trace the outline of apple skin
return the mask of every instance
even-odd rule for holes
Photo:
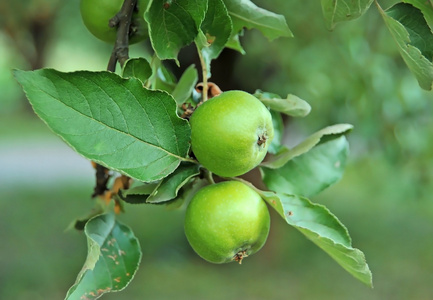
[[[232,177],[242,175],[257,166],[264,158],[274,135],[272,119],[270,112],[257,98],[245,92],[233,90],[225,92],[205,102],[196,109],[190,118],[192,151],[199,162],[210,171],[222,177]]]
[[[190,244],[196,253],[204,259],[210,262],[219,264],[235,261],[242,262],[243,258],[255,253],[265,244],[270,228],[270,215],[266,204],[257,192],[243,183],[236,181],[227,181],[207,186],[198,191],[191,201],[186,210],[184,227],[186,236]]]
[[[110,19],[116,15],[120,10],[124,1],[122,0],[80,0],[80,11],[83,22],[89,31],[96,37],[101,40],[113,45],[116,39],[117,31],[115,27],[111,28],[108,24]],[[138,0],[138,5],[139,11],[133,14],[131,22],[131,28],[135,31],[130,35],[129,44],[133,44],[143,40],[148,37],[148,27],[146,22],[143,17],[145,11],[147,7],[149,0]]]

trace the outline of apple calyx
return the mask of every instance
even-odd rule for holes
[[[267,140],[269,139],[268,132],[266,128],[267,127],[259,127],[256,132],[257,136],[257,146],[260,148],[265,148],[266,146]]]
[[[232,260],[233,260],[239,263],[240,264],[242,264],[242,260],[247,257],[248,257],[247,251],[245,250],[241,250],[233,256]]]
[[[268,138],[266,134],[263,134],[258,136],[257,145],[260,146],[264,145],[266,142]]]

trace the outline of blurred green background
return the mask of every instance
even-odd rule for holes
[[[103,299],[388,299],[433,299],[433,94],[422,90],[404,64],[374,5],[361,19],[339,26],[332,32],[326,31],[319,1],[262,1],[254,3],[284,15],[296,38],[276,40],[269,44],[257,31],[247,32],[241,40],[248,55],[243,56],[228,49],[213,65],[213,80],[224,89],[236,88],[252,92],[257,89],[278,93],[283,96],[291,92],[308,101],[312,107],[311,115],[302,119],[286,119],[286,145],[294,145],[304,137],[323,127],[341,122],[354,124],[355,128],[349,137],[351,148],[350,160],[342,181],[311,200],[326,205],[349,229],[355,246],[365,253],[373,275],[374,289],[368,288],[353,278],[317,247],[273,214],[270,237],[264,248],[242,264],[212,265],[197,257],[188,245],[183,232],[183,210],[172,211],[160,206],[126,206],[126,213],[119,218],[133,229],[140,241],[143,253],[140,269],[129,287],[122,292],[106,295]],[[5,0],[0,5],[0,232],[0,299],[63,299],[67,290],[73,283],[86,257],[86,241],[83,233],[65,229],[74,219],[84,216],[92,206],[93,170],[88,162],[70,149],[34,116],[20,88],[11,75],[11,68],[29,69],[49,67],[64,71],[80,70],[105,70],[111,51],[110,46],[93,38],[81,22],[78,9],[79,1],[34,0],[20,1]],[[176,74],[196,60],[194,50],[187,48],[181,52],[181,69],[172,69]],[[146,49],[146,45],[133,45],[130,56],[138,56]],[[379,1],[385,7],[396,1]]]

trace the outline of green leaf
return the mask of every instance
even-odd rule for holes
[[[261,168],[264,183],[269,189],[277,192],[304,196],[309,197],[317,194],[338,181],[342,178],[348,155],[349,149],[348,143],[344,135],[337,138],[320,144],[312,149],[308,152],[291,160],[279,169],[272,169],[264,167]]]
[[[150,37],[153,48],[160,59],[175,59],[177,62],[177,55],[181,48],[192,43],[199,32],[200,26],[205,16],[207,8],[207,1],[193,0],[153,0],[148,10],[145,14],[145,19],[149,25],[149,29]]]
[[[177,209],[181,207],[186,203],[190,203],[189,202],[192,198],[200,189],[209,184],[209,181],[206,179],[201,179],[201,178],[197,176],[188,181],[179,191],[177,197],[172,201],[167,202],[166,207],[169,209]]]
[[[256,97],[263,103],[271,109],[285,114],[294,117],[304,117],[308,115],[311,110],[311,106],[307,102],[292,94],[288,94],[286,99],[282,99],[279,95],[272,93],[264,92],[257,90],[254,95]]]
[[[365,258],[364,254],[359,250],[351,246],[351,240],[346,228],[325,206],[313,203],[306,198],[286,194],[258,190],[253,187],[280,215],[287,223],[297,229],[309,239],[323,250],[352,275],[363,283],[372,287],[372,275]]]
[[[198,75],[197,70],[194,65],[190,65],[185,71],[181,77],[178,83],[174,89],[172,93],[173,98],[175,99],[177,104],[180,105],[186,102],[191,96],[195,86],[198,80]]]
[[[223,0],[226,6],[233,23],[233,27],[232,36],[239,33],[244,28],[251,29],[255,28],[261,31],[264,36],[271,40],[280,37],[293,37],[292,33],[288,27],[284,16],[269,11],[258,7],[254,3],[249,0]]]
[[[234,34],[236,35],[232,35],[229,40],[226,44],[226,47],[231,49],[237,51],[243,55],[247,54],[246,53],[241,44],[239,38],[240,34]]]
[[[433,85],[433,70],[432,57],[426,58],[421,50],[415,47],[431,41],[431,32],[425,20],[417,8],[407,4],[400,3],[393,7],[390,16],[378,6],[382,16],[396,43],[403,59],[411,71],[416,77],[421,88],[427,90],[431,90]],[[408,18],[403,21],[400,19],[404,24],[400,23],[399,20],[394,19],[391,15],[397,15],[401,13],[404,14]],[[422,47],[427,55],[431,55],[431,45],[425,44],[426,48]],[[422,32],[420,37],[417,32],[418,32]],[[426,28],[428,29],[429,33],[427,33]]]
[[[320,143],[324,142],[328,140],[337,138],[342,135],[349,133],[353,128],[353,126],[349,124],[336,124],[322,129],[314,133],[292,149],[282,149],[276,156],[271,157],[260,165],[268,168],[275,169],[279,168],[285,165],[290,160],[307,152]]]
[[[387,15],[391,17],[400,23],[405,27],[409,34],[410,44],[419,49],[425,58],[431,61],[433,60],[433,34],[430,29],[427,23],[422,14],[421,10],[415,7],[410,4],[402,3],[398,3],[390,8],[386,11]],[[431,9],[433,12],[433,7]]]
[[[126,190],[120,190],[119,195],[121,199],[128,203],[133,204],[139,204],[146,203],[146,200],[151,193],[158,187],[159,183],[160,182],[154,182],[150,183],[144,183],[130,188]]]
[[[357,1],[349,0],[342,0],[338,1],[332,0],[321,0],[323,14],[325,19],[326,25],[329,30],[333,30],[337,23],[348,21],[358,18],[364,14],[368,9],[373,1],[374,0],[355,0]]]
[[[411,4],[415,7],[419,9],[422,13],[426,21],[430,28],[430,31],[433,32],[433,2],[432,0],[428,1],[424,0],[404,0],[403,2]]]
[[[70,224],[67,228],[67,230],[73,229],[81,231],[84,230],[85,226],[89,220],[95,217],[96,216],[104,213],[104,208],[99,205],[95,205],[95,206],[88,214],[83,217],[76,219],[72,222]]]
[[[154,71],[155,75],[152,79],[152,86],[151,84],[152,89],[161,90],[165,91],[171,94],[175,88],[177,83],[176,77],[174,75],[171,71],[167,69],[161,61],[158,61],[158,63],[155,63]]]
[[[70,73],[64,73],[48,69],[34,71],[15,71],[14,75],[22,86],[37,115],[57,134],[76,151],[85,157],[107,167],[139,180],[148,182],[158,180],[172,173],[185,158],[189,150],[190,128],[187,121],[179,118],[176,114],[176,104],[173,98],[165,92],[144,89],[142,82],[136,78],[124,79],[111,72],[94,72],[82,71]]]
[[[134,235],[130,228],[116,221],[113,214],[100,215],[90,220],[85,227],[85,233],[87,237],[88,245],[88,255],[83,267],[79,274],[75,283],[69,290],[65,299],[69,300],[82,299],[97,299],[105,293],[119,291],[125,288],[133,278],[138,268],[141,258],[141,252],[138,240]]]
[[[144,84],[152,75],[152,69],[150,65],[146,59],[142,58],[133,58],[127,60],[122,70],[122,77],[125,78],[130,78],[134,77],[140,79]]]
[[[199,175],[199,165],[195,164],[187,163],[180,165],[178,169],[170,175],[162,180],[159,185],[149,196],[145,202],[150,203],[156,204],[172,200],[176,198],[181,187],[182,187],[193,177]]]
[[[198,34],[195,39],[195,43],[198,48],[199,49],[203,49],[205,47],[209,47],[210,45],[206,36],[202,30],[200,29]]]
[[[199,175],[199,167],[197,164],[185,163],[179,166],[173,173],[159,182],[160,183],[147,184],[122,191],[120,195],[122,199],[129,203],[137,204],[138,203],[147,203],[158,204],[172,200],[176,198],[180,189],[193,177]]]
[[[212,60],[218,57],[228,41],[231,35],[232,29],[232,22],[227,10],[222,0],[208,0],[208,9],[204,20],[201,25],[201,29],[207,41],[206,46],[202,47],[198,44],[199,48],[202,52],[205,61],[207,66],[207,70],[210,70],[210,65]],[[210,72],[208,72],[208,73],[210,77]]]
[[[281,145],[282,139],[284,132],[284,126],[282,117],[280,113],[275,111],[271,110],[272,121],[274,130],[274,137],[271,143],[268,148],[268,152],[272,154],[275,154],[279,152],[284,146]]]

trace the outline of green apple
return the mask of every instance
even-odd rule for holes
[[[190,118],[191,130],[191,144],[194,155],[201,164],[213,173],[223,177],[230,177],[242,175],[257,166],[264,158],[274,135],[272,119],[270,112],[257,98],[243,91],[227,91],[205,102],[196,109]]]
[[[124,1],[125,0],[81,0],[80,5],[80,10],[83,21],[88,30],[96,37],[101,40],[113,44],[116,39],[117,29],[109,26],[109,20],[117,14],[120,10]],[[147,8],[149,0],[138,0],[138,11],[133,14],[131,21],[129,43],[132,44],[140,41],[148,37],[148,31],[147,24],[142,16]]]
[[[267,206],[258,193],[243,183],[236,181],[227,181],[207,186],[198,191],[189,204],[186,211],[184,227],[186,236],[190,244],[196,253],[204,259],[213,263],[225,263],[233,261],[242,262],[242,259],[260,250],[266,241],[270,226],[270,216]]]

